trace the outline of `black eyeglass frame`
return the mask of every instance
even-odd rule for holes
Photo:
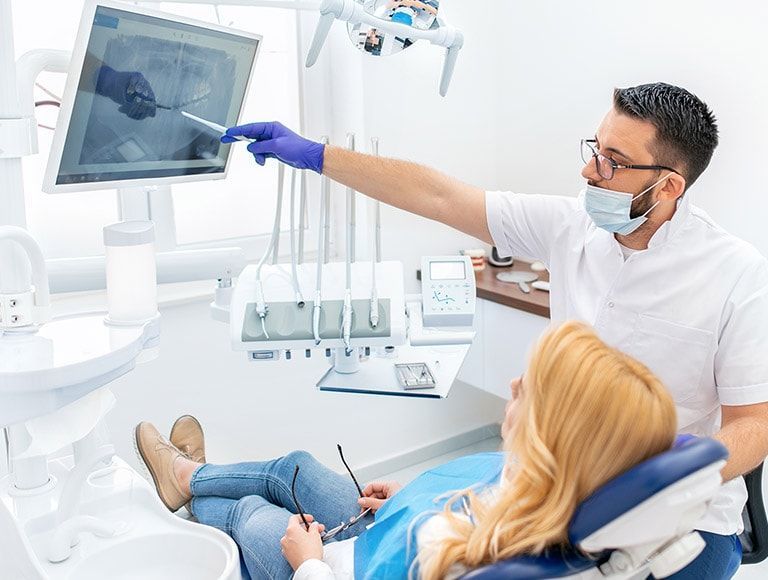
[[[355,524],[371,512],[371,508],[367,508],[357,515],[352,517],[347,522],[342,522],[337,526],[322,533],[321,538],[323,542],[328,541],[337,535]],[[293,500],[303,524],[308,531],[309,524],[305,516],[304,511],[297,497],[295,488],[297,479],[300,469],[298,463],[295,468],[291,486],[291,491]],[[337,443],[337,448],[342,461],[354,483],[361,498],[364,497],[362,490],[356,478],[344,457],[341,445]]]
[[[604,180],[612,180],[617,169],[654,170],[667,170],[676,173],[678,171],[668,166],[658,165],[648,165],[632,164],[626,165],[617,163],[616,161],[599,153],[593,145],[597,145],[597,139],[582,139],[580,143],[582,159],[586,166],[593,158],[595,161],[595,166],[598,173]],[[603,175],[600,170],[601,164],[599,159],[603,159],[608,162],[611,168],[611,172],[610,176]],[[589,159],[584,159],[584,144],[590,149],[592,153]]]

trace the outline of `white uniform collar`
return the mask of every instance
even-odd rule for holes
[[[674,237],[676,234],[684,225],[691,212],[691,208],[690,193],[684,195],[678,200],[676,210],[671,219],[662,224],[649,241],[648,248],[659,247]]]

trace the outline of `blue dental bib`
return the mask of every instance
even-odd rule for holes
[[[457,491],[470,487],[481,489],[498,483],[506,460],[504,452],[475,454],[452,461],[424,473],[389,499],[375,515],[375,524],[360,535],[354,543],[355,578],[359,580],[405,579],[418,550],[416,537],[419,527],[432,515],[442,510],[447,500]]]

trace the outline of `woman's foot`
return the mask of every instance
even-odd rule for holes
[[[205,446],[203,430],[198,420],[194,417],[190,415],[183,415],[176,420],[172,427],[170,434],[170,442],[184,454],[189,459],[197,463],[206,463]]]
[[[191,480],[194,473],[203,463],[194,462],[186,457],[181,457],[174,462],[174,474],[182,492],[191,496],[192,496],[191,485]],[[187,508],[189,509],[189,504],[187,504]]]
[[[138,455],[147,468],[153,480],[159,496],[168,509],[174,512],[189,502],[192,496],[189,487],[189,482],[194,469],[197,464],[186,458],[182,452],[166,440],[151,423],[143,422],[137,425],[135,429],[135,442]]]

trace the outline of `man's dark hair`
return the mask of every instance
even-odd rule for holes
[[[715,116],[705,103],[696,96],[685,89],[664,83],[652,83],[621,89],[615,89],[613,97],[615,109],[622,114],[651,123],[656,129],[656,138],[651,150],[657,164],[678,168],[686,180],[686,189],[692,185],[708,166],[718,142],[718,131]]]

